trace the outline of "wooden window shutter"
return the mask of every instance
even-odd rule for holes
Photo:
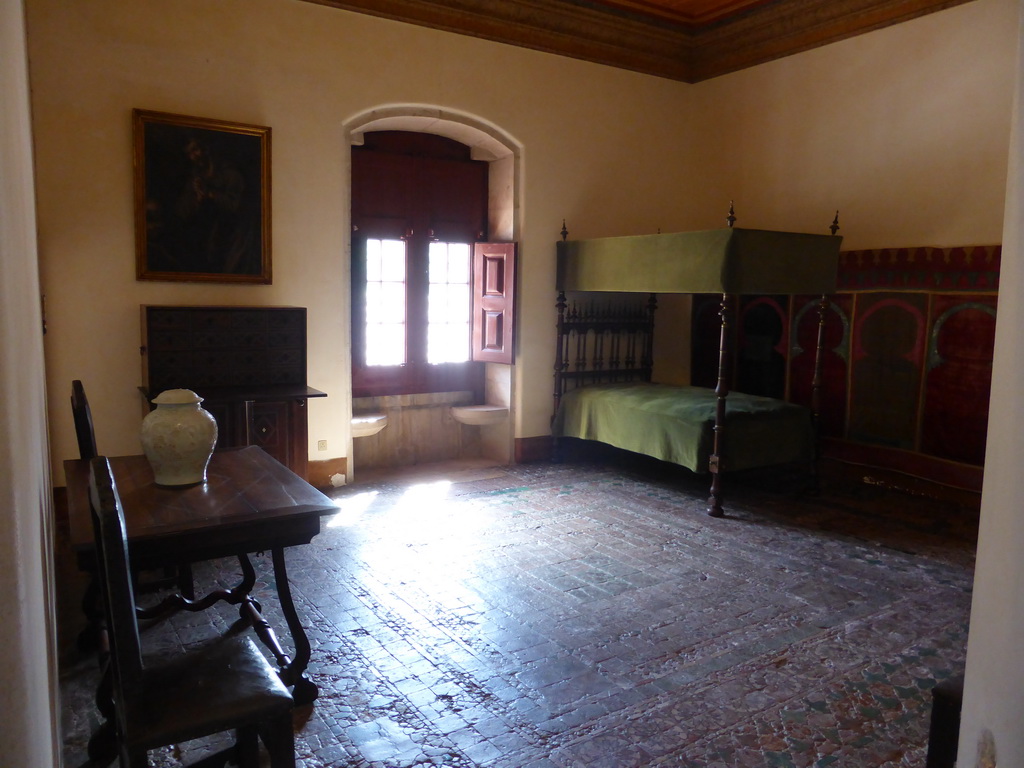
[[[513,354],[514,304],[516,243],[475,243],[473,255],[473,275],[474,287],[473,300],[472,357],[473,361],[512,364]]]

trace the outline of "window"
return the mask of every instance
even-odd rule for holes
[[[431,242],[429,246],[428,288],[427,362],[431,364],[452,363],[470,362],[471,320],[472,299],[470,279],[471,275],[471,247],[465,243]]]
[[[473,244],[484,239],[487,228],[487,163],[471,160],[468,147],[452,140],[427,134],[396,132],[367,132],[363,145],[352,149],[352,242],[353,396],[470,390],[482,397],[483,371],[481,363],[472,362]]]
[[[427,342],[427,364],[462,363],[470,361],[471,321],[471,247],[465,243],[431,242],[428,247]],[[365,361],[366,366],[402,365],[407,362],[406,345],[407,335],[406,292],[406,243],[402,240],[367,238],[365,251],[366,269]]]
[[[406,363],[406,253],[405,242],[401,240],[371,238],[366,241],[365,260],[365,295],[366,309],[365,322],[362,329],[365,335],[365,365],[370,366],[400,365]]]

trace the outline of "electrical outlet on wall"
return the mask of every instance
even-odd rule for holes
[[[318,451],[327,451],[327,440],[319,440],[317,444]]]

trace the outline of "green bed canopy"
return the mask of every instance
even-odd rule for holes
[[[586,240],[564,240],[558,243],[557,289],[561,291],[602,291],[664,293],[785,294],[827,294],[835,291],[841,236],[800,233],[727,227],[713,230],[677,233],[599,238]]]

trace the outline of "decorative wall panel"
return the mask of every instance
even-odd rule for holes
[[[1000,246],[972,246],[945,249],[928,247],[853,251],[841,253],[837,293],[826,298],[823,375],[820,421],[821,433],[843,457],[955,484],[979,487],[984,462],[1001,252]],[[764,297],[742,297],[730,327],[734,363],[730,386],[749,393],[779,396],[781,364],[786,399],[810,406],[813,365],[818,333],[820,296]],[[720,296],[695,296],[693,308],[692,379],[694,384],[713,387],[717,363]]]

